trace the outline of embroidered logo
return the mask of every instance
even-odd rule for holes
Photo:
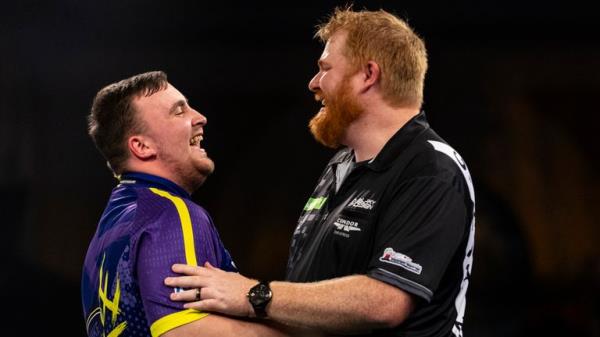
[[[388,247],[384,251],[383,255],[379,259],[380,261],[395,265],[403,268],[407,270],[416,274],[420,275],[422,270],[422,266],[414,262],[413,262],[411,258],[401,253],[393,251],[393,248]]]
[[[357,222],[348,220],[342,218],[338,218],[334,223],[333,225],[337,227],[338,230],[342,230],[346,232],[355,231],[361,231],[360,227],[359,227]]]
[[[341,218],[338,218],[332,225],[336,227],[333,231],[334,234],[347,238],[351,237],[350,236],[350,232],[359,232],[362,230],[361,229],[358,222],[345,219]]]
[[[372,210],[376,202],[375,200],[369,199],[365,199],[361,197],[362,198],[356,198],[351,201],[348,205],[348,207],[359,208],[365,209],[368,210]]]

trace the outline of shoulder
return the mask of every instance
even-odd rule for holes
[[[139,208],[146,214],[154,216],[166,213],[171,213],[175,211],[174,204],[178,202],[182,202],[182,199],[167,192],[156,188],[139,187],[135,189],[137,191]]]
[[[427,132],[416,138],[411,146],[411,155],[402,174],[402,181],[418,179],[424,181],[451,186],[462,194],[470,194],[466,191],[471,189],[471,178],[466,163],[458,152],[435,133],[436,132]]]
[[[154,188],[141,188],[139,192],[140,198],[140,202],[143,203],[143,208],[148,217],[152,217],[156,219],[161,219],[161,223],[166,221],[172,224],[173,220],[179,220],[175,223],[183,222],[200,223],[211,223],[212,221],[206,210],[194,202],[186,198],[181,197],[160,189]]]
[[[138,201],[136,223],[140,226],[148,229],[154,226],[164,227],[163,224],[171,224],[180,218],[179,214],[188,213],[187,208],[183,199],[170,193],[156,188],[138,187],[136,190],[138,197]]]
[[[462,168],[466,169],[466,164],[458,152],[435,133],[432,131],[424,133],[415,139],[411,145],[411,149],[412,155],[407,168],[414,170],[416,175],[425,176],[429,176],[434,175],[442,178],[448,175],[460,174]]]

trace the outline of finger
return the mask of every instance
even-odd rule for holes
[[[181,276],[177,277],[168,277],[164,280],[165,285],[172,287],[191,288],[202,288],[206,286],[205,279],[199,276]]]
[[[203,300],[195,302],[186,303],[184,304],[184,308],[189,309],[195,309],[201,311],[216,311],[218,307],[218,301],[215,299],[205,299],[207,300]]]
[[[192,289],[178,292],[174,292],[170,294],[170,299],[174,301],[186,301],[188,302],[197,301],[197,288]]]
[[[206,263],[205,261],[203,272],[212,271],[217,271],[222,272],[223,270],[219,268],[214,266],[207,261]]]
[[[172,266],[172,270],[177,273],[181,274],[190,275],[197,275],[201,273],[203,268],[204,267],[190,265],[182,264],[173,264]]]

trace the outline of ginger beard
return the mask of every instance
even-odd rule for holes
[[[324,99],[326,104],[309,122],[310,131],[315,139],[320,143],[327,147],[335,149],[342,145],[345,134],[350,124],[356,120],[362,113],[362,109],[357,102],[351,91],[350,84],[350,76],[346,75],[338,88],[329,96],[325,96],[323,92],[317,92],[316,97],[320,97]]]

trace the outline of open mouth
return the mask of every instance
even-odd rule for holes
[[[320,93],[316,93],[314,96],[315,100],[321,104],[321,110],[325,109],[326,107],[326,101],[324,96]]]
[[[191,146],[196,146],[200,148],[200,144],[203,139],[203,137],[202,135],[198,135],[191,138],[189,144]]]
[[[325,106],[326,104],[325,99],[322,94],[318,94],[318,93],[314,95],[315,100],[321,103],[322,106]]]

